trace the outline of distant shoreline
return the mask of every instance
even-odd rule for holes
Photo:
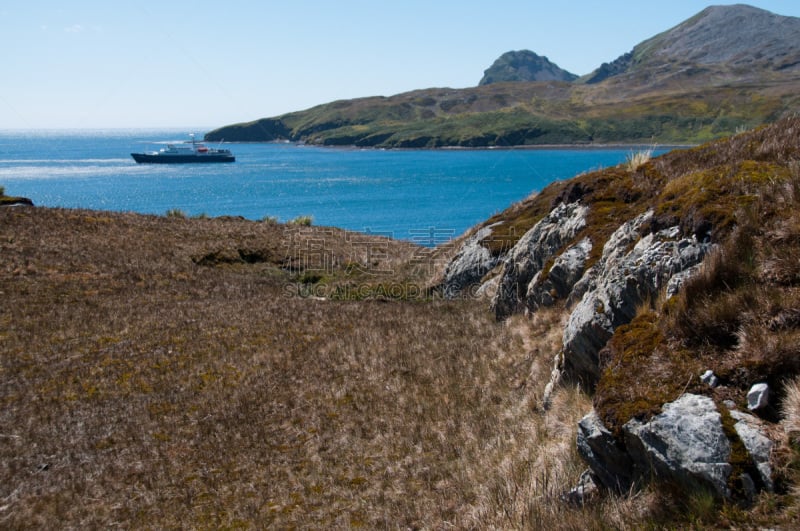
[[[685,144],[633,143],[585,144],[549,144],[502,146],[450,146],[428,147],[391,147],[344,145],[329,145],[277,140],[275,141],[237,141],[233,142],[223,141],[224,144],[241,144],[256,145],[260,144],[293,145],[297,147],[310,147],[337,150],[416,151],[500,151],[525,150],[573,150],[577,149],[588,150],[642,149],[663,149],[667,150],[692,148],[702,144],[692,143]]]

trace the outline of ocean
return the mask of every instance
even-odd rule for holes
[[[595,149],[390,150],[327,148],[286,143],[254,144],[226,144],[238,160],[230,164],[156,165],[135,164],[129,153],[157,149],[167,142],[188,140],[187,130],[77,131],[0,131],[0,186],[5,187],[6,194],[31,198],[37,206],[82,208],[164,215],[167,211],[177,209],[189,216],[242,216],[256,221],[270,216],[284,222],[302,216],[312,216],[314,224],[382,234],[427,245],[440,244],[557,180],[569,178],[582,172],[622,163],[633,148]]]

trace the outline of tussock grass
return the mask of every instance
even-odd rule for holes
[[[687,391],[710,395],[720,404],[731,399],[739,408],[746,409],[746,393],[752,384],[767,381],[775,392],[775,401],[784,400],[784,421],[776,409],[759,413],[776,427],[780,420],[791,433],[793,424],[792,386],[784,386],[800,372],[800,247],[798,224],[800,178],[791,161],[773,162],[796,152],[795,144],[778,142],[760,132],[739,135],[731,142],[743,142],[749,134],[760,138],[751,155],[769,149],[769,160],[757,161],[740,160],[674,178],[667,183],[664,194],[668,196],[680,189],[682,209],[706,209],[701,219],[713,221],[703,233],[719,242],[718,249],[707,258],[699,272],[685,283],[681,293],[669,300],[660,299],[644,307],[630,324],[619,327],[600,356],[604,369],[593,402],[606,423],[619,434],[619,427],[631,417],[646,418],[658,412],[662,404]],[[763,494],[749,513],[707,503],[700,492],[687,508],[688,514],[705,524],[716,518],[755,526],[790,521],[797,510],[792,486],[799,479],[795,471],[796,452],[788,441],[779,452],[777,472],[778,494]],[[699,382],[699,374],[711,368],[723,384],[714,389]],[[708,175],[714,175],[714,185],[694,192],[689,186],[691,177],[695,177],[695,186],[713,184]],[[703,194],[715,190],[714,199],[692,199],[692,193]],[[724,217],[720,205],[727,204],[732,207]]]
[[[782,407],[783,419],[783,427],[791,445],[800,447],[800,378],[796,378],[786,383],[785,390],[785,396]]]
[[[593,398],[564,383],[542,402],[565,319],[562,306],[496,323],[479,300],[439,301],[425,288],[454,249],[427,250],[405,243],[321,227],[226,218],[202,219],[21,207],[0,212],[0,527],[265,528],[415,528],[574,529],[790,525],[799,513],[793,486],[798,482],[792,388],[783,385],[800,372],[800,171],[799,120],[791,117],[775,126],[742,134],[729,141],[650,160],[634,176],[618,166],[550,187],[492,220],[505,222],[492,250],[506,249],[557,202],[581,200],[592,206],[587,235],[599,242],[624,220],[652,206],[657,210],[652,229],[679,224],[685,233],[713,240],[721,249],[677,298],[645,302],[633,322],[619,329],[600,356],[604,371]],[[632,416],[647,416],[684,391],[701,392],[740,404],[753,381],[768,381],[783,399],[787,441],[777,453],[779,493],[760,497],[751,511],[711,504],[708,497],[652,486],[629,497],[607,495],[582,508],[569,507],[559,500],[584,469],[574,450],[576,423],[593,405],[613,430]],[[724,384],[715,390],[699,383],[699,374],[710,367]]]
[[[778,461],[782,467],[782,474],[787,478],[789,485],[789,494],[787,502],[786,512],[795,516],[800,514],[800,377],[795,377],[787,381],[784,389],[785,395],[781,406],[783,433],[782,446],[779,450],[779,457]]]
[[[191,219],[67,210],[26,208],[0,211],[0,355],[0,521],[3,527],[164,527],[437,528],[556,526],[567,520],[575,528],[596,526],[597,509],[569,510],[556,500],[579,477],[582,467],[574,452],[575,422],[589,407],[589,399],[574,388],[558,389],[547,415],[539,407],[544,383],[560,341],[560,312],[506,324],[496,323],[480,302],[430,300],[339,302],[297,296],[292,278],[327,263],[326,279],[350,283],[354,263],[372,264],[372,269],[353,273],[356,279],[421,278],[398,266],[412,260],[417,249],[402,242],[370,241],[384,251],[380,260],[364,254],[364,238],[321,227],[302,227],[228,219]],[[326,240],[324,261],[319,255],[319,239]]]
[[[313,216],[303,215],[304,216],[299,216],[289,221],[289,224],[297,225],[302,226],[311,226],[313,223]]]
[[[652,335],[644,334],[641,319],[621,328],[609,344],[612,353],[606,352],[607,365],[611,367],[625,359],[638,359],[639,368],[646,362],[664,374],[689,374],[689,387],[702,391],[690,377],[699,370],[710,367],[729,384],[738,389],[736,402],[744,403],[743,393],[755,381],[768,380],[777,388],[781,388],[783,376],[800,371],[797,355],[800,298],[797,286],[799,280],[800,240],[796,232],[798,178],[785,176],[771,184],[762,185],[753,196],[750,205],[735,215],[738,225],[707,259],[698,273],[686,283],[678,297],[657,303],[646,328],[654,334],[663,335],[664,340],[648,341]],[[600,386],[618,387],[614,381],[624,377],[624,371],[615,370]],[[635,386],[624,384],[619,389],[628,392]],[[600,393],[603,402],[614,393]],[[624,400],[628,407],[633,404],[633,397]],[[651,405],[664,399],[660,394],[657,401],[654,396]]]
[[[651,160],[653,152],[653,148],[645,150],[632,151],[626,156],[625,165],[629,172],[635,172],[645,164]]]
[[[182,210],[177,208],[173,208],[166,211],[165,216],[171,218],[175,218],[182,219],[187,217],[187,214]]]

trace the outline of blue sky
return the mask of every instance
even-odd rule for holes
[[[337,99],[394,94],[418,88],[476,86],[484,70],[500,55],[508,50],[530,49],[572,72],[582,75],[632,49],[639,42],[672,27],[712,4],[736,3],[675,0],[669,2],[484,0],[379,2],[375,0],[226,1],[132,0],[125,2],[5,0],[0,5],[0,49],[4,50],[0,89],[0,129],[183,127],[209,128],[303,109]],[[798,0],[752,0],[749,4],[783,15],[800,16]]]

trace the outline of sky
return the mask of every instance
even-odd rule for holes
[[[301,110],[334,100],[379,95],[388,96],[415,89],[434,87],[462,88],[477,85],[485,70],[505,51],[528,49],[581,76],[631,50],[638,43],[678,24],[709,6],[737,2],[681,0],[665,2],[620,1],[484,0],[382,2],[375,0],[224,1],[186,0],[71,1],[4,0],[0,7],[0,45],[3,61],[0,71],[0,129],[150,128],[197,127],[206,129]],[[783,15],[800,17],[799,0],[750,0],[749,4]]]

